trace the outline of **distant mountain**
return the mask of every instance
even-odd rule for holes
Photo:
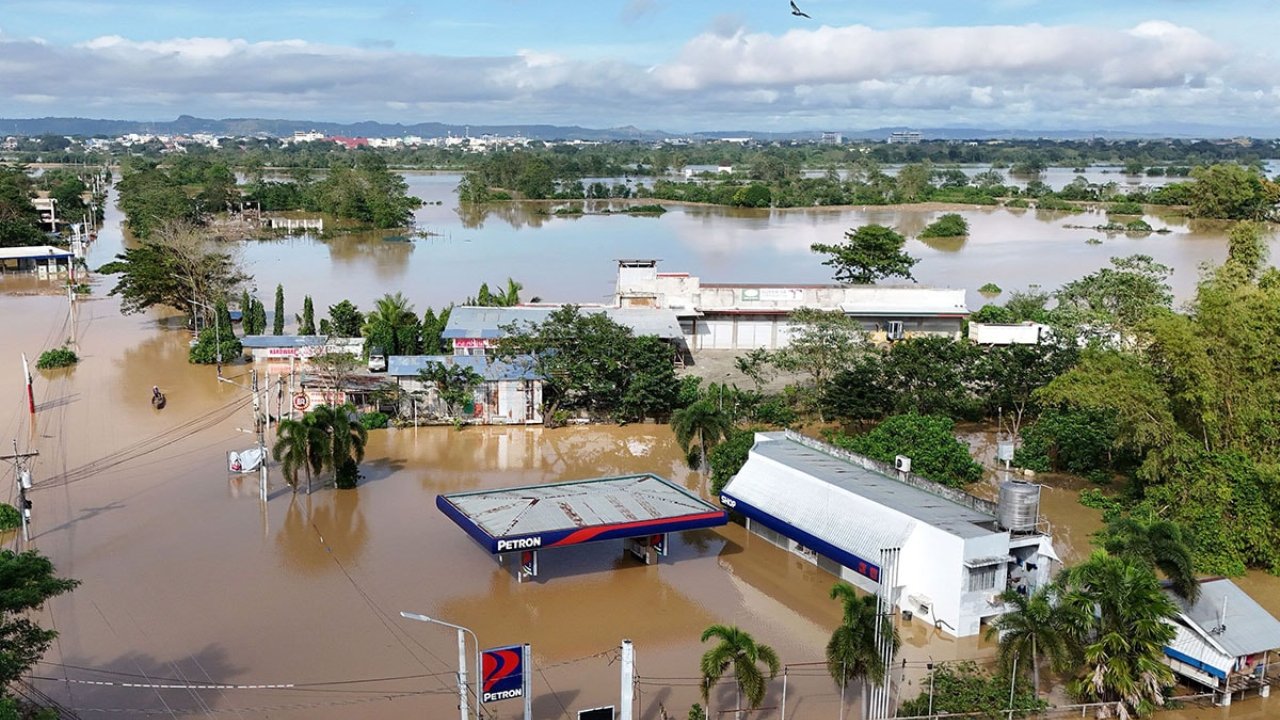
[[[481,125],[463,125],[428,122],[413,124],[373,122],[342,123],[252,118],[209,119],[183,115],[172,121],[140,121],[53,117],[24,119],[0,119],[0,135],[20,135],[117,136],[130,133],[177,134],[207,133],[238,136],[288,136],[297,131],[317,131],[330,135],[356,137],[392,137],[413,135],[424,137],[497,135],[510,136],[518,135],[539,140],[629,140],[652,141],[678,137],[706,140],[747,137],[763,141],[796,141],[815,140],[821,137],[821,131],[768,132],[748,130],[722,130],[676,133],[659,130],[646,130],[632,126],[599,129],[541,124]],[[1123,127],[1105,130],[1051,130],[948,127],[941,128],[883,127],[871,129],[836,130],[847,140],[884,140],[894,131],[918,130],[925,139],[940,140],[1041,139],[1058,140],[1163,138],[1224,138],[1247,134],[1256,137],[1268,137],[1277,134],[1261,128],[1246,129],[1173,123],[1166,126]]]

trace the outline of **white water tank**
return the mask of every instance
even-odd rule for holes
[[[1014,533],[1025,532],[1032,532],[1036,529],[1041,489],[1039,485],[1013,481],[1006,481],[1001,484],[999,494],[999,522],[1002,527]]]

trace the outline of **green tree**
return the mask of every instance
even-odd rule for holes
[[[197,313],[207,316],[208,311],[200,309],[232,294],[233,290],[250,279],[231,255],[216,248],[209,237],[191,225],[167,225],[156,229],[153,239],[146,240],[116,256],[115,260],[99,268],[99,273],[120,275],[109,295],[121,297],[121,309],[125,314],[139,313],[156,306],[164,306],[178,310],[194,318]]]
[[[920,234],[920,238],[941,238],[967,236],[969,232],[969,226],[967,222],[961,215],[954,213],[949,213],[941,216],[935,221],[927,226]]]
[[[1070,685],[1073,692],[1087,702],[1114,703],[1118,716],[1146,715],[1164,703],[1164,689],[1174,684],[1173,672],[1163,661],[1163,648],[1175,638],[1175,631],[1169,621],[1177,616],[1177,607],[1162,591],[1154,573],[1145,565],[1132,559],[1112,556],[1099,550],[1087,562],[1065,569],[1060,578],[1064,588],[1063,605],[1074,608],[1073,617],[1088,619],[1075,633],[1083,648],[1083,659],[1079,677]]]
[[[34,549],[19,553],[4,549],[0,554],[0,686],[7,687],[26,673],[37,663],[58,635],[56,631],[42,628],[30,619],[30,614],[42,607],[46,600],[69,592],[80,584],[78,580],[57,577],[52,562]]]
[[[743,711],[742,702],[745,696],[748,710],[758,708],[763,702],[768,680],[775,678],[781,666],[776,652],[769,646],[758,642],[749,634],[735,626],[711,625],[701,634],[701,642],[716,639],[718,643],[703,655],[700,662],[700,672],[702,676],[702,691],[704,702],[709,702],[711,687],[727,674],[732,673],[736,688],[736,716],[741,720]]]
[[[886,637],[895,654],[902,643],[891,618],[880,613],[875,595],[858,595],[852,586],[838,582],[830,589],[830,598],[841,603],[842,615],[840,624],[833,632],[826,646],[826,659],[828,671],[838,686],[843,688],[851,681],[861,681],[864,713],[867,706],[870,685],[885,683],[887,669],[876,641]]]
[[[451,353],[450,341],[444,338],[443,334],[447,326],[453,308],[452,304],[441,308],[438,314],[430,307],[425,311],[422,323],[422,339],[423,351],[427,354],[447,354]]]
[[[983,352],[978,346],[965,342],[957,342],[945,337],[921,336],[895,342],[883,357],[883,369],[885,386],[892,391],[894,411],[900,413],[910,412],[925,415],[944,415],[955,418],[977,419],[981,416],[982,404],[976,393],[978,368]]]
[[[711,474],[710,493],[717,498],[728,483],[741,469],[748,459],[750,450],[754,446],[756,429],[731,429],[723,441],[717,444],[706,454]]]
[[[968,447],[953,436],[954,423],[947,417],[911,414],[891,416],[864,435],[835,435],[830,440],[837,446],[885,463],[892,463],[897,455],[906,455],[912,459],[912,472],[935,482],[952,487],[962,487],[981,479],[982,467],[969,456]]]
[[[1038,695],[1040,685],[1040,665],[1042,659],[1048,659],[1052,667],[1059,671],[1067,671],[1078,654],[1076,630],[1087,618],[1069,618],[1069,613],[1073,608],[1058,603],[1058,589],[1051,584],[1025,595],[1012,589],[1006,590],[1000,598],[1008,607],[1005,613],[998,616],[986,630],[986,639],[998,639],[1001,664],[1006,673],[1011,673],[1015,661],[1020,660],[1031,665],[1032,691]]]
[[[309,413],[311,423],[325,434],[325,442],[321,451],[323,465],[334,472],[335,486],[341,489],[355,488],[359,478],[358,464],[363,461],[369,431],[360,423],[358,414],[353,406],[346,404],[337,407],[322,405]]]
[[[944,714],[963,714],[987,720],[1009,720],[1010,688],[1012,683],[1015,688],[1012,717],[1022,718],[1048,707],[1047,703],[1039,700],[1027,681],[1021,678],[1012,681],[1007,673],[992,674],[971,661],[939,663],[919,685],[924,688],[917,697],[904,702],[898,712],[899,716],[924,716],[931,713]]]
[[[272,451],[275,459],[280,465],[281,474],[296,494],[299,486],[298,477],[299,471],[305,472],[307,492],[310,494],[313,476],[321,473],[326,465],[326,455],[328,439],[326,429],[317,425],[312,414],[309,413],[299,420],[285,418],[280,420],[277,431],[277,438]]]
[[[263,303],[255,298],[251,299],[252,330],[252,334],[257,335],[263,335],[266,331],[266,316],[265,307]]]
[[[284,294],[282,285],[278,284],[275,293],[275,300],[273,318],[273,335],[278,336],[283,335],[284,325]]]
[[[1195,569],[1193,552],[1188,540],[1177,523],[1166,520],[1145,520],[1133,517],[1125,517],[1110,523],[1099,533],[1100,544],[1111,555],[1134,560],[1145,564],[1163,574],[1171,584],[1171,589],[1178,595],[1193,604],[1199,596],[1200,588]]]
[[[866,353],[858,358],[850,365],[834,376],[823,395],[824,417],[856,421],[878,420],[893,411],[895,399],[894,391],[889,387],[882,358],[879,353]]]
[[[27,246],[45,244],[46,237],[41,227],[40,215],[31,201],[32,183],[31,179],[23,168],[0,164],[0,247]]]
[[[337,304],[328,308],[328,321],[322,320],[321,335],[345,338],[360,337],[365,323],[365,317],[354,304],[347,300],[343,300]]]
[[[858,322],[840,311],[825,311],[802,307],[793,313],[790,321],[792,329],[791,338],[787,346],[773,354],[772,363],[783,371],[807,373],[812,382],[815,402],[821,418],[822,406],[817,401],[826,390],[831,379],[837,372],[853,363],[866,347],[865,337]]]
[[[1239,220],[1267,220],[1275,216],[1275,207],[1280,200],[1280,186],[1265,178],[1257,169],[1236,164],[1214,164],[1192,168],[1191,174],[1195,181],[1190,188],[1190,203],[1192,216]]]
[[[902,250],[906,239],[890,228],[873,223],[845,233],[846,243],[838,245],[816,243],[811,246],[813,252],[831,255],[823,264],[834,269],[834,276],[837,281],[848,284],[868,284],[884,278],[893,277],[912,279],[911,268],[919,261]]]
[[[1122,258],[1111,258],[1111,266],[1064,285],[1056,294],[1058,305],[1055,315],[1075,327],[1088,326],[1095,332],[1130,334],[1157,312],[1169,308],[1173,298],[1167,279],[1171,273],[1171,269],[1154,261],[1151,257],[1144,255],[1133,255]]]
[[[450,417],[456,419],[461,417],[463,405],[474,397],[474,391],[484,383],[484,377],[467,366],[454,365],[443,362],[434,362],[419,371],[419,380],[425,384],[434,385],[438,396],[445,404]]]
[[[690,468],[696,469],[704,466],[714,447],[731,434],[733,427],[732,419],[710,398],[705,396],[687,407],[672,412],[670,423],[677,441],[685,454]]]
[[[314,318],[314,309],[311,296],[308,295],[304,297],[303,312],[300,317],[295,318],[298,323],[298,334],[305,336],[316,335],[316,328]]]
[[[241,342],[235,335],[232,327],[229,313],[224,302],[219,301],[215,306],[214,321],[200,332],[196,343],[189,348],[189,362],[199,364],[212,364],[231,361],[240,357],[243,350]]]
[[[366,340],[365,348],[367,353],[374,347],[381,348],[387,356],[418,354],[420,347],[420,324],[412,305],[400,292],[388,294],[376,301],[375,309],[366,316],[362,332]]]

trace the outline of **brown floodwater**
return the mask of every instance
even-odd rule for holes
[[[679,534],[661,565],[643,567],[612,542],[545,553],[539,582],[520,584],[433,506],[436,493],[652,471],[697,490],[705,479],[685,467],[671,432],[664,426],[388,430],[372,432],[360,488],[294,496],[274,473],[270,501],[263,507],[253,477],[228,478],[224,453],[252,445],[246,393],[185,362],[188,336],[177,319],[158,313],[123,316],[105,278],[94,278],[94,296],[78,304],[73,322],[58,288],[26,279],[0,278],[0,313],[7,331],[0,365],[7,410],[0,411],[0,435],[36,449],[33,545],[54,560],[60,573],[84,582],[75,592],[48,603],[41,620],[62,634],[37,671],[39,687],[84,716],[230,715],[246,718],[453,717],[456,698],[451,682],[457,648],[450,630],[400,619],[403,609],[469,626],[485,647],[529,641],[534,652],[535,717],[573,717],[575,710],[617,703],[618,669],[614,650],[624,637],[635,642],[642,718],[682,717],[697,697],[698,634],[711,623],[736,623],[775,648],[789,669],[788,718],[835,718],[840,696],[817,663],[839,611],[827,594],[834,578],[734,526]],[[344,238],[325,244],[298,238],[246,248],[261,287],[284,281],[287,291],[335,301],[339,279],[362,298],[401,288],[420,302],[439,303],[438,276],[462,276],[466,293],[482,278],[526,277],[528,254],[494,255],[501,238],[462,261],[461,242],[447,238],[410,244]],[[993,647],[979,639],[953,640],[919,622],[903,625],[904,695],[918,693],[923,662],[968,657],[990,662]],[[714,245],[717,225],[760,234],[765,247],[807,223],[839,227],[844,215],[727,216],[693,208],[679,221]],[[1065,558],[1081,557],[1100,520],[1075,500],[1079,488],[1049,480],[1044,504]],[[36,373],[37,416],[29,422],[20,383],[20,351],[30,356],[72,339],[83,360],[75,369]],[[1263,718],[1268,704],[1253,700],[1230,710],[1171,713],[1170,718]],[[1280,583],[1256,573],[1243,581],[1258,600],[1280,614]],[[120,249],[115,210],[89,262],[95,268]],[[189,682],[241,685],[292,684],[292,688],[203,690],[120,685],[182,685]],[[535,230],[521,231],[521,243],[536,249],[558,218]],[[169,406],[156,412],[147,401],[153,384],[165,389]],[[490,705],[494,718],[518,717],[519,701]],[[593,286],[611,283],[607,268],[582,270]],[[729,707],[728,686],[713,696],[715,709]],[[226,376],[245,383],[247,367],[236,364]],[[772,684],[766,706],[779,702],[781,679]],[[740,260],[769,268],[768,254]],[[626,224],[628,218],[574,220]],[[621,251],[603,240],[605,258]],[[551,284],[530,289],[550,297]]]

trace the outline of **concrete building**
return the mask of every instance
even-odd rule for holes
[[[1050,580],[1051,563],[1059,562],[1038,515],[1039,486],[1010,482],[1001,488],[1002,503],[991,503],[911,474],[909,460],[901,471],[788,431],[759,434],[743,468],[722,491],[721,503],[745,517],[748,530],[867,592],[880,595],[889,605],[958,637],[979,634],[982,624],[1006,611],[999,597],[1009,587],[1028,594]]]
[[[75,255],[70,251],[50,246],[22,246],[19,247],[0,248],[0,273],[34,273],[41,277],[69,273]]]
[[[453,308],[441,337],[452,342],[454,355],[485,355],[505,333],[504,328],[514,325],[520,327],[544,322],[553,312],[564,306],[558,305],[536,305],[536,306],[490,307],[463,306]],[[630,327],[636,336],[656,336],[673,344],[675,352],[682,355],[687,351],[680,323],[675,313],[666,309],[589,306],[578,306],[581,313],[603,313],[616,323]]]
[[[677,316],[689,350],[721,350],[778,349],[788,345],[791,335],[790,314],[799,308],[839,311],[858,320],[873,342],[883,342],[923,335],[937,335],[959,340],[964,318],[969,314],[964,290],[911,287],[721,283],[706,283],[687,273],[659,273],[656,260],[619,260],[614,304],[623,309],[651,308],[673,311]]]
[[[451,356],[393,356],[388,359],[387,375],[406,393],[399,411],[402,417],[415,417],[423,421],[450,421],[454,419],[449,408],[440,398],[436,385],[420,381],[419,372],[434,364],[440,364],[451,367],[468,367],[483,377],[485,382],[474,390],[472,398],[461,407],[463,420],[480,424],[498,425],[509,424],[542,424],[542,379],[530,370],[528,364],[517,361],[510,363],[495,361],[479,355],[455,355]]]
[[[332,352],[341,352],[362,358],[364,342],[363,338],[333,338],[317,335],[309,336],[287,335],[258,335],[241,337],[242,346],[254,362],[283,363],[287,366],[291,362],[299,362],[305,363],[316,356]],[[275,369],[268,368],[268,372],[275,372]]]
[[[1280,654],[1275,665],[1270,663],[1270,652],[1280,652],[1280,622],[1230,580],[1219,578],[1200,582],[1200,596],[1194,604],[1165,591],[1179,607],[1180,613],[1175,622],[1176,637],[1165,649],[1165,662],[1180,676],[1215,693],[1215,700],[1222,705],[1229,705],[1233,695],[1255,690],[1263,697],[1269,696],[1270,686],[1280,675]]]
[[[915,131],[895,131],[888,136],[888,144],[920,144],[923,140],[922,133]]]

